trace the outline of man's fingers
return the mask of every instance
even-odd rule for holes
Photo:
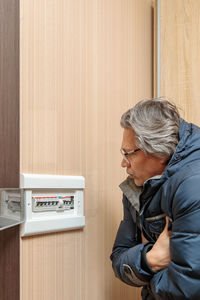
[[[169,218],[170,217],[166,216],[166,222],[165,227],[163,231],[164,232],[170,237],[171,235],[171,230],[168,229],[169,223]]]
[[[166,222],[164,230],[168,231],[169,221],[169,219],[167,215],[166,218]]]

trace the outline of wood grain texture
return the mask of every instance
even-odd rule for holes
[[[86,225],[84,230],[71,231],[21,239],[21,300],[72,300],[125,300],[140,299],[140,290],[124,285],[114,277],[109,258],[118,225],[122,216],[121,193],[117,186],[126,175],[120,168],[121,157],[119,152],[122,133],[119,124],[121,114],[142,98],[151,97],[153,92],[152,67],[153,56],[152,49],[152,1],[122,0],[61,0],[57,1],[21,0],[20,13],[21,26],[20,37],[20,66],[21,86],[20,90],[21,108],[21,172],[75,175],[82,175],[86,177],[85,205]]]
[[[182,115],[186,120],[191,121],[199,125],[200,125],[200,112],[199,89],[200,67],[199,53],[200,47],[200,24],[199,20],[200,12],[200,2],[195,0],[162,0],[161,3],[161,95],[166,97],[178,104],[181,109]]]
[[[0,187],[6,188],[7,187],[19,187],[19,0],[2,0],[0,3],[0,154]]]
[[[19,281],[20,275],[19,256],[20,258],[19,243],[19,226],[15,226],[15,227],[0,231],[0,299],[2,300],[6,299],[7,300],[20,300],[20,283]]]
[[[0,3],[0,188],[9,188],[19,187],[19,0],[1,0]],[[1,231],[0,232],[0,300],[19,300],[20,297],[19,292],[19,278],[20,274],[19,265],[19,226]]]

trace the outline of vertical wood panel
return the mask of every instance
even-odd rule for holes
[[[7,188],[19,187],[19,0],[1,0],[0,3],[0,187]],[[0,232],[0,299],[3,300],[19,300],[19,274],[19,226],[1,231]]]
[[[19,187],[19,0],[2,0],[0,3],[0,155],[0,187],[6,188],[7,187]]]
[[[19,249],[19,226],[15,226],[17,227],[10,228],[0,232],[0,299],[2,300],[6,299],[7,300],[20,300],[20,284],[19,280],[20,276],[19,257],[20,256]]]
[[[185,119],[200,125],[200,112],[199,89],[200,67],[199,53],[200,47],[200,24],[199,20],[200,12],[200,2],[195,0],[162,0],[161,3],[161,95],[167,97],[177,103],[182,110],[182,114]]]
[[[75,175],[83,175],[86,179],[85,202],[86,228],[81,230],[24,238],[21,241],[21,300],[62,300],[66,299],[81,300],[101,300],[140,299],[140,290],[126,286],[114,278],[109,257],[116,232],[122,215],[121,194],[118,185],[126,175],[120,168],[120,148],[122,132],[119,125],[120,115],[142,98],[152,97],[152,1],[123,0],[61,0],[57,1],[21,0],[20,14],[21,26],[20,50],[21,66],[20,70],[21,80],[20,96],[21,102],[21,172]]]

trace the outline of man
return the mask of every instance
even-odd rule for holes
[[[142,100],[121,116],[121,125],[124,130],[121,152],[123,156],[122,167],[126,169],[129,176],[120,186],[123,193],[123,199],[124,217],[120,224],[111,256],[114,271],[116,276],[127,284],[138,287],[142,286],[142,299],[152,300],[157,299],[187,299],[200,300],[200,294],[200,128],[181,119],[176,107],[165,99]]]

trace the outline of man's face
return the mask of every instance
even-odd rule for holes
[[[133,178],[134,181],[137,186],[142,186],[146,180],[156,175],[158,175],[162,174],[166,166],[165,163],[167,157],[163,157],[161,158],[150,155],[147,155],[141,150],[127,156],[129,163],[124,159],[122,160],[121,165],[124,168],[126,168],[126,171],[131,178]],[[124,129],[122,144],[122,148],[125,152],[129,152],[138,148],[135,143],[135,134],[133,130],[131,129]]]

